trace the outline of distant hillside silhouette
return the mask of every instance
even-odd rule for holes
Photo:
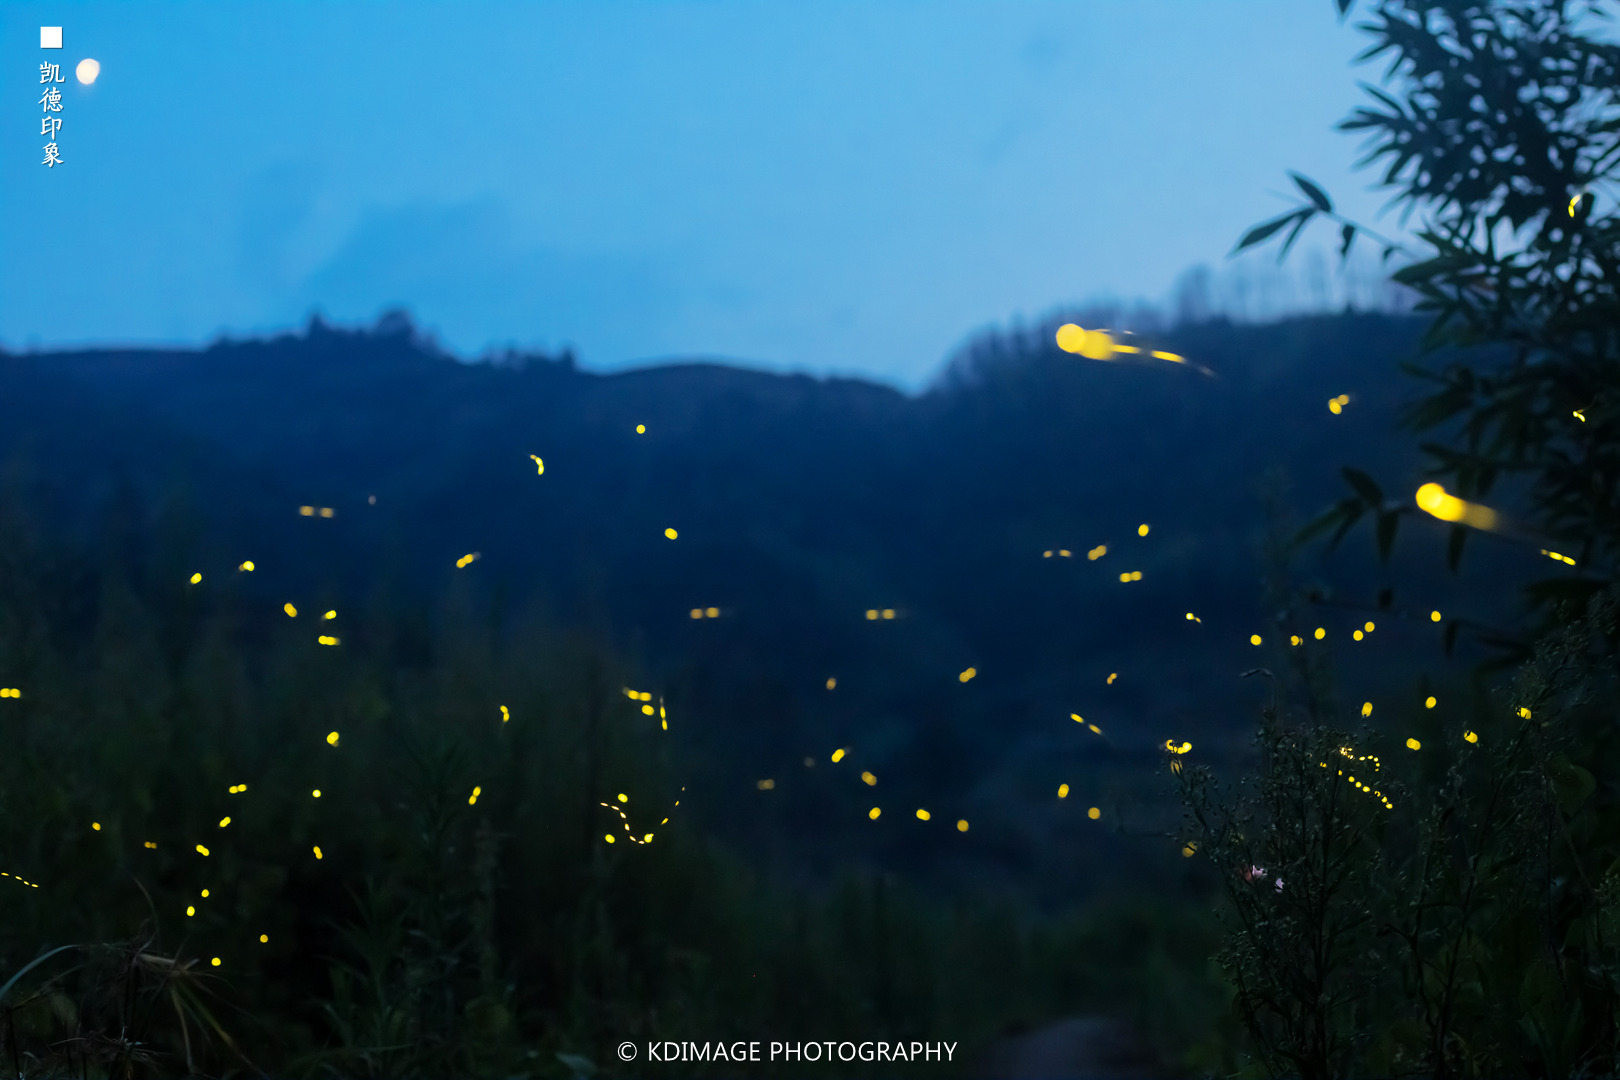
[[[1257,481],[1269,467],[1286,468],[1302,513],[1342,497],[1341,465],[1367,467],[1403,499],[1421,482],[1414,438],[1391,433],[1396,406],[1415,392],[1395,361],[1412,358],[1422,321],[1406,316],[1343,314],[1246,327],[1217,322],[1181,327],[1155,342],[1215,372],[1161,362],[1094,362],[1058,351],[1047,326],[970,341],[937,387],[917,397],[859,380],[764,374],[694,360],[609,375],[583,373],[567,358],[515,355],[472,364],[436,352],[400,316],[355,332],[312,321],[304,333],[188,351],[115,349],[0,356],[0,453],[19,492],[69,543],[107,543],[110,508],[143,514],[179,497],[189,508],[188,559],[216,574],[252,558],[269,619],[287,596],[366,597],[384,578],[412,596],[457,593],[494,626],[525,611],[611,628],[669,700],[713,808],[748,799],[749,814],[711,811],[719,826],[761,846],[814,836],[783,857],[862,849],[867,788],[811,783],[803,759],[858,744],[888,807],[972,818],[975,857],[1021,867],[1059,841],[1099,852],[1111,841],[1082,812],[1115,793],[1128,805],[1160,767],[1155,747],[1172,734],[1217,757],[1245,747],[1259,692],[1237,674],[1268,661],[1248,637],[1265,629]],[[1399,686],[1443,664],[1437,633],[1394,612],[1342,670],[1350,696]],[[1482,605],[1462,582],[1436,576],[1439,526],[1426,544],[1405,544],[1390,580],[1421,582],[1414,606]],[[1369,596],[1381,577],[1359,533],[1332,562],[1344,595]],[[1507,579],[1540,567],[1505,548],[1478,561],[1468,580]],[[868,853],[900,865],[954,866],[926,845]],[[1321,617],[1340,643],[1368,615],[1327,606]],[[139,543],[151,519],[126,521],[125,543]],[[1106,741],[1068,719],[1073,711],[1102,726]],[[299,506],[333,507],[335,517],[300,516]],[[1342,392],[1353,400],[1338,417],[1325,404]],[[1052,798],[1060,781],[1076,785],[1067,804]]]

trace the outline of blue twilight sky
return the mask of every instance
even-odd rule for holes
[[[189,343],[300,327],[316,308],[337,323],[365,322],[399,304],[461,356],[500,346],[575,347],[582,365],[603,370],[698,354],[774,369],[859,373],[916,387],[973,331],[1101,297],[1162,299],[1189,265],[1220,265],[1243,228],[1284,208],[1289,167],[1321,180],[1346,211],[1372,222],[1385,199],[1351,168],[1358,142],[1331,129],[1383,69],[1351,65],[1364,39],[1326,0],[682,0],[83,2],[11,2],[0,7],[0,204],[0,346],[45,348],[94,343]],[[39,63],[62,64],[61,167],[43,167]],[[40,50],[38,27],[63,25],[64,49]],[[99,80],[80,86],[73,69],[86,56],[101,62]]]

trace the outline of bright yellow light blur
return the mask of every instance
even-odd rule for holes
[[[917,819],[925,821],[930,820],[931,814],[925,809],[919,808],[916,812]]]
[[[1477,743],[1478,737],[1476,733],[1471,730],[1465,730],[1463,734],[1465,741],[1472,743]]]
[[[678,535],[677,531],[673,527],[664,529],[664,535],[671,540],[677,539]]]
[[[328,621],[333,620],[337,617],[337,613],[334,608],[333,610],[329,610],[323,614],[322,619]]]
[[[503,723],[509,722],[510,718],[510,713],[508,707],[504,705],[500,705],[499,707],[501,714]]]
[[[846,753],[845,749],[839,748],[830,756],[830,760],[834,763],[840,762],[844,757]]]
[[[877,779],[874,774],[869,771],[863,771],[860,778],[869,786],[875,786]]]
[[[1409,750],[1418,750],[1422,747],[1420,741],[1415,738],[1408,738],[1405,744]]]
[[[1368,633],[1374,632],[1376,628],[1374,622],[1368,621],[1364,626],[1364,630]]]
[[[1425,702],[1425,708],[1432,709],[1437,705],[1437,699],[1433,696],[1429,696]]]
[[[290,617],[297,617],[297,609],[291,602],[284,604],[283,611]]]
[[[878,807],[873,807],[868,814],[869,819],[873,820],[877,820],[881,813],[881,809]]]
[[[1063,783],[1058,786],[1057,797],[1061,799],[1067,798],[1070,789],[1068,783]]]
[[[247,560],[239,565],[239,570],[245,572],[251,572],[255,570],[255,565],[253,561]]]
[[[1442,520],[1462,523],[1478,529],[1489,530],[1496,528],[1497,516],[1495,511],[1485,506],[1469,503],[1445,492],[1441,485],[1431,482],[1421,486],[1414,497],[1419,508]]]
[[[537,464],[537,475],[543,475],[544,471],[544,466],[543,461],[538,455],[530,454],[530,458]]]
[[[1531,719],[1532,715],[1531,710],[1526,707],[1520,707],[1518,710],[1518,717],[1525,719]]]
[[[75,70],[76,79],[83,85],[92,85],[97,79],[101,69],[99,62],[94,59],[87,58],[80,61]]]
[[[228,815],[220,820],[219,827],[223,828],[228,826],[232,820]],[[205,889],[204,895],[206,895],[206,891]]]
[[[313,846],[313,852],[315,857],[318,861],[324,857],[321,849],[319,846]]]
[[[714,607],[710,607],[705,610],[706,617],[711,618],[718,618],[720,613],[718,608]]]
[[[1317,640],[1321,640],[1325,638],[1325,629],[1319,627],[1314,632],[1314,636]]]
[[[300,506],[298,511],[301,516],[315,516],[315,508],[312,506]]]
[[[825,687],[828,691],[835,689],[837,682],[836,678],[830,677],[826,680]]]
[[[637,434],[644,434],[646,430],[645,424],[637,424],[635,429]]]
[[[1106,680],[1106,685],[1112,685],[1117,678],[1118,677],[1117,673],[1111,673]]]
[[[1258,646],[1262,644],[1262,640],[1261,636],[1257,634],[1254,634],[1249,638],[1251,645]]]
[[[756,788],[759,790],[773,790],[775,785],[774,779],[762,779],[756,782]]]
[[[186,911],[186,915],[190,917],[195,915],[195,907],[188,905]]]
[[[866,619],[871,620],[877,620],[880,616],[878,609],[868,609],[865,614]]]
[[[312,789],[312,797],[317,799],[322,797],[322,793],[320,789]]]
[[[209,849],[199,843],[195,848],[198,853],[206,857],[210,854]]]
[[[605,834],[604,838],[607,843],[611,844],[616,842],[616,838],[611,834]]]
[[[960,682],[965,683],[969,681],[976,676],[977,672],[975,667],[969,667],[960,673],[958,677]]]
[[[1088,809],[1087,813],[1088,819],[1096,820],[1100,818],[1100,808],[1093,806]]]
[[[1361,714],[1364,718],[1370,716],[1373,710],[1373,706],[1371,702],[1364,702],[1364,703],[1361,709]]]
[[[267,935],[261,934],[258,940],[262,943],[267,943],[269,939]]]
[[[1441,613],[1437,610],[1431,611],[1430,618],[1432,622],[1440,622],[1442,618]]]
[[[654,707],[649,704],[643,704],[641,707],[641,711],[646,715],[653,715],[655,711]]]
[[[881,614],[884,620],[893,620],[896,616],[895,609],[883,609]]]
[[[1328,402],[1328,407],[1331,412],[1336,415],[1342,413],[1342,406],[1336,397]]]
[[[1364,639],[1364,634],[1362,630],[1357,629],[1352,633],[1353,640],[1360,641]]]
[[[1302,644],[1302,639],[1297,635],[1291,635],[1290,640],[1291,645],[1298,646]]]
[[[189,580],[191,584],[198,584],[202,579],[202,575],[199,571],[190,576]]]
[[[327,518],[331,518],[335,516],[335,511],[331,508],[320,508],[318,512],[320,517]]]
[[[318,637],[318,644],[325,646],[337,646],[340,640],[334,636],[323,635]]]
[[[337,746],[340,738],[339,732],[333,731],[326,736],[326,740],[330,746]]]
[[[969,823],[964,819],[959,819],[956,824],[956,827],[959,832],[965,832],[969,830]]]

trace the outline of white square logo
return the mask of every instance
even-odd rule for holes
[[[63,28],[59,26],[41,26],[40,31],[40,49],[63,49]]]

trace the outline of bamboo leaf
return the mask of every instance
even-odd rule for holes
[[[1329,214],[1333,213],[1333,206],[1328,196],[1317,184],[1297,173],[1290,172],[1291,177],[1303,193],[1307,196],[1317,209],[1324,213]]]
[[[1367,473],[1347,466],[1340,469],[1344,478],[1369,509],[1379,509],[1384,503],[1384,497],[1381,490]]]
[[[1233,255],[1263,242],[1293,222],[1302,215],[1307,216],[1313,211],[1306,209],[1292,212],[1252,228],[1242,237],[1233,251]]]

